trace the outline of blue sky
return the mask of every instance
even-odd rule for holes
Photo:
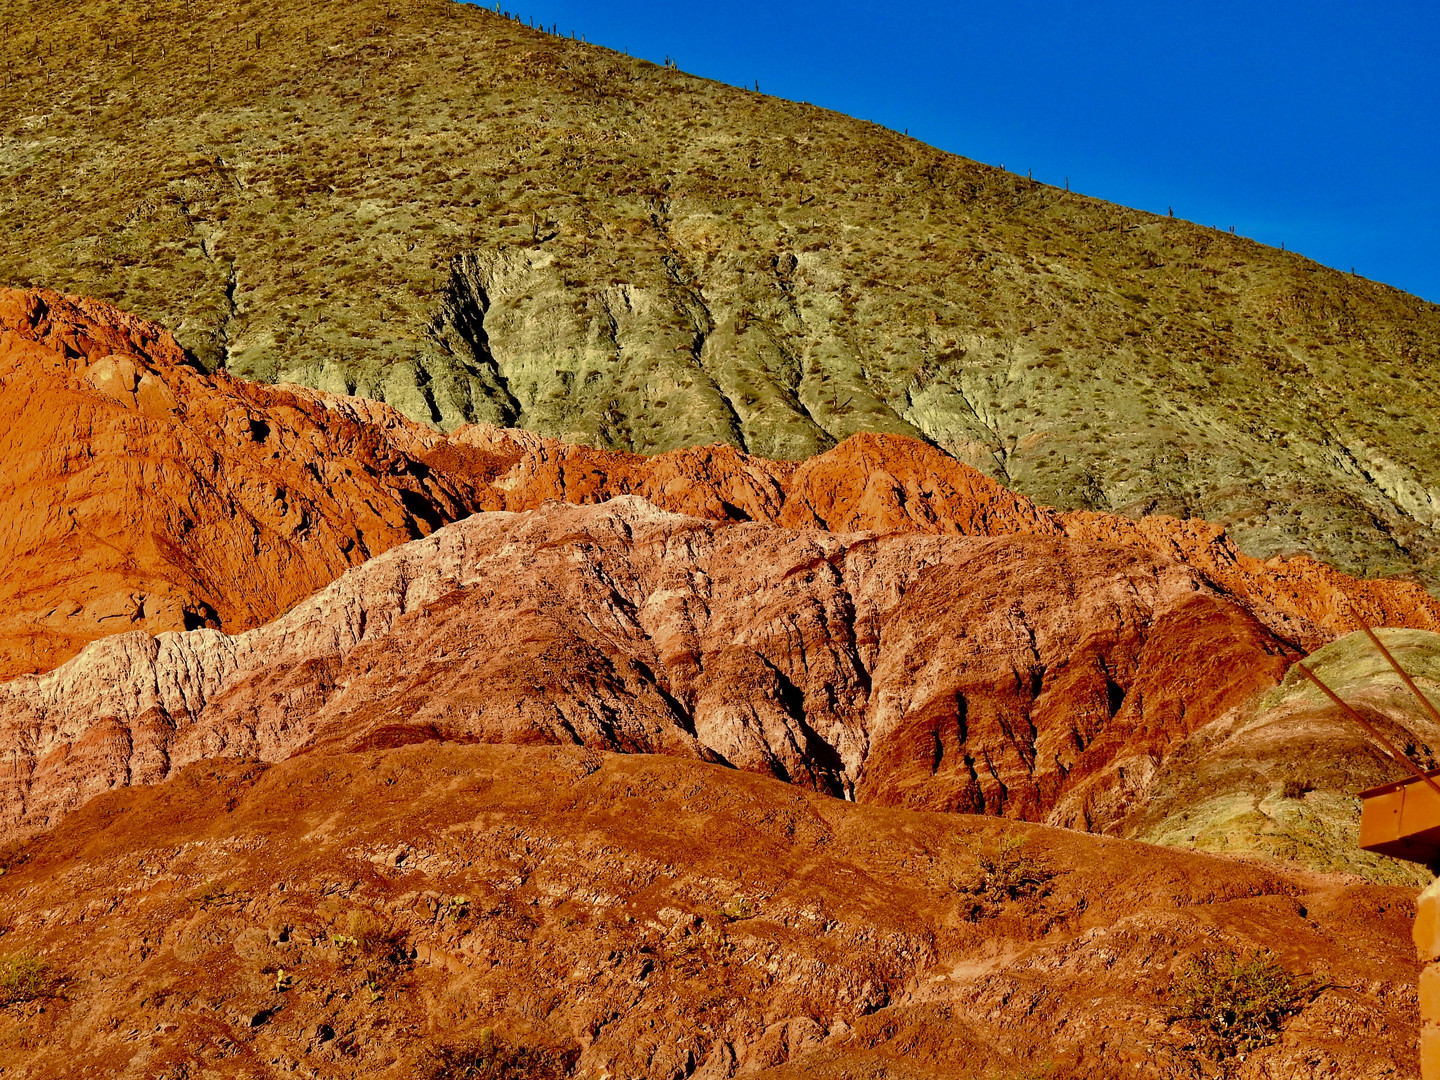
[[[1143,3],[1132,0],[992,0],[984,4],[894,0],[878,3],[734,0],[727,3],[573,0],[502,0],[503,9],[657,62],[671,55],[687,72],[838,110],[908,133],[941,148],[1054,183],[1119,203],[1228,228],[1440,302],[1440,5],[1407,1]]]

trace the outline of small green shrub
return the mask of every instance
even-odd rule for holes
[[[718,910],[717,915],[729,922],[740,921],[755,917],[755,912],[750,902],[741,895],[736,895],[723,907]]]
[[[564,1050],[542,1047],[511,1046],[497,1039],[491,1029],[485,1027],[473,1043],[455,1047],[440,1047],[432,1051],[432,1061],[425,1080],[559,1080],[570,1075],[579,1049]]]
[[[1199,1027],[1199,1050],[1216,1061],[1268,1045],[1278,1039],[1284,1019],[1297,1013],[1329,984],[1325,976],[1296,976],[1272,960],[1269,951],[1257,949],[1243,956],[1232,949],[1195,958],[1171,992],[1178,1008],[1171,1020],[1188,1020]]]
[[[52,995],[56,987],[57,979],[51,967],[41,959],[27,954],[0,958],[0,1007],[17,1004]]]

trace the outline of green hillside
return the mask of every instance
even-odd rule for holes
[[[9,0],[0,16],[6,59],[0,127],[0,280],[104,297],[169,325],[199,360],[240,374],[374,396],[447,428],[477,418],[643,453],[723,439],[768,456],[805,457],[861,429],[917,433],[1029,495],[1056,506],[1203,516],[1225,524],[1255,554],[1309,550],[1354,573],[1411,573],[1436,584],[1439,426],[1433,412],[1440,309],[1402,293],[1206,227],[1109,205],[946,154],[868,123],[704,80],[526,27],[495,12],[438,0],[69,2]]]

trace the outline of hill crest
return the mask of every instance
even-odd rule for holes
[[[473,420],[517,425],[554,437],[647,454],[722,441],[769,458],[804,459],[860,432],[918,435],[1040,502],[1068,509],[1205,518],[1223,525],[1257,558],[1307,551],[1351,573],[1433,578],[1440,435],[1429,406],[1439,388],[1428,360],[1440,347],[1440,309],[1403,294],[1195,224],[1144,214],[1037,184],[818,108],[775,100],[534,31],[483,9],[431,0],[204,4],[17,1],[0,14],[0,29],[20,45],[0,97],[0,277],[114,300],[170,327],[194,357],[242,375],[382,399],[445,430]]]

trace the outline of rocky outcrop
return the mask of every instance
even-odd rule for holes
[[[1145,807],[1130,820],[1128,834],[1149,841],[1303,863],[1316,869],[1358,871],[1375,880],[1425,884],[1433,877],[1425,868],[1358,850],[1359,791],[1406,776],[1405,769],[1293,668],[1281,683],[1217,723],[1200,728],[1169,752],[1149,791]],[[1420,765],[1435,768],[1440,730],[1363,633],[1355,632],[1321,648],[1306,659],[1306,665]],[[1390,651],[1432,700],[1440,686],[1440,634],[1427,631],[1387,629],[1378,631]]]
[[[50,669],[96,638],[126,630],[160,631],[208,625],[233,633],[256,627],[335,578],[346,567],[476,510],[528,510],[552,500],[589,504],[632,493],[668,510],[718,521],[757,521],[793,528],[980,536],[1029,535],[1134,547],[1191,565],[1215,587],[1235,597],[1276,635],[1308,651],[1352,627],[1355,613],[1376,625],[1440,627],[1440,606],[1416,584],[1352,579],[1305,555],[1262,562],[1241,553],[1224,530],[1201,521],[1059,512],[1038,506],[929,444],[901,435],[861,435],[803,463],[766,460],[725,445],[686,448],[653,457],[606,451],[484,425],[463,427],[447,437],[376,403],[292,387],[267,387],[195,369],[166,332],[106,305],[46,292],[0,291],[0,467],[0,677]]]
[[[945,535],[994,536],[1011,535],[1064,536],[1081,541],[1137,548],[1194,567],[1216,588],[1236,598],[1273,632],[1308,652],[1354,628],[1357,617],[1375,625],[1440,628],[1440,603],[1414,582],[1354,579],[1307,555],[1259,560],[1243,553],[1221,526],[1153,514],[1137,519],[1087,512],[1063,512],[1034,504],[924,441],[897,435],[856,435],[832,450],[799,464],[755,458],[727,446],[689,448],[647,458],[547,440],[526,432],[475,426],[461,429],[426,461],[474,485],[478,502],[486,508],[524,510],[552,499],[581,503],[598,502],[622,494],[637,494],[665,509],[720,520],[766,520],[790,528],[820,527],[834,531],[916,531]]]
[[[387,407],[296,388],[273,388],[193,367],[169,333],[107,305],[53,293],[0,291],[0,676],[51,668],[96,638],[132,629],[152,633],[210,625],[241,629],[266,621],[376,552],[422,535],[472,509],[465,488],[425,467],[423,456],[442,440],[432,429],[411,423]]]
[[[944,537],[913,533],[849,534],[677,517],[629,495],[597,506],[546,505],[531,512],[478,514],[374,558],[265,626],[235,637],[215,630],[111,637],[52,672],[0,685],[0,742],[13,766],[4,795],[4,826],[10,834],[50,825],[99,790],[162,780],[186,763],[217,756],[253,755],[274,763],[316,747],[359,748],[423,740],[572,743],[613,751],[675,754],[726,763],[867,802],[1042,818],[1099,830],[1119,828],[1171,747],[1278,680],[1294,650],[1188,566],[1137,549],[1054,536]]]
[[[269,768],[252,761],[205,761],[159,786],[110,792],[24,848],[0,849],[0,915],[7,951],[48,964],[54,996],[0,1012],[5,1069],[38,1078],[80,1073],[139,1080],[157,1076],[381,1078],[464,1075],[435,1069],[493,1032],[492,1052],[533,1051],[531,1078],[566,1074],[539,1065],[574,1062],[574,1077],[896,1077],[946,1080],[1043,1075],[1058,1080],[1160,1080],[1198,1076],[1370,1080],[1415,1075],[1416,971],[1407,936],[1415,892],[1013,822],[858,806],[685,759],[613,755],[577,747],[485,747],[433,742],[351,754],[309,753]],[[1205,1023],[1181,1017],[1191,961],[1261,949],[1295,981],[1323,972],[1325,987],[1264,1032],[1275,1041],[1217,1064],[1208,1060]]]

